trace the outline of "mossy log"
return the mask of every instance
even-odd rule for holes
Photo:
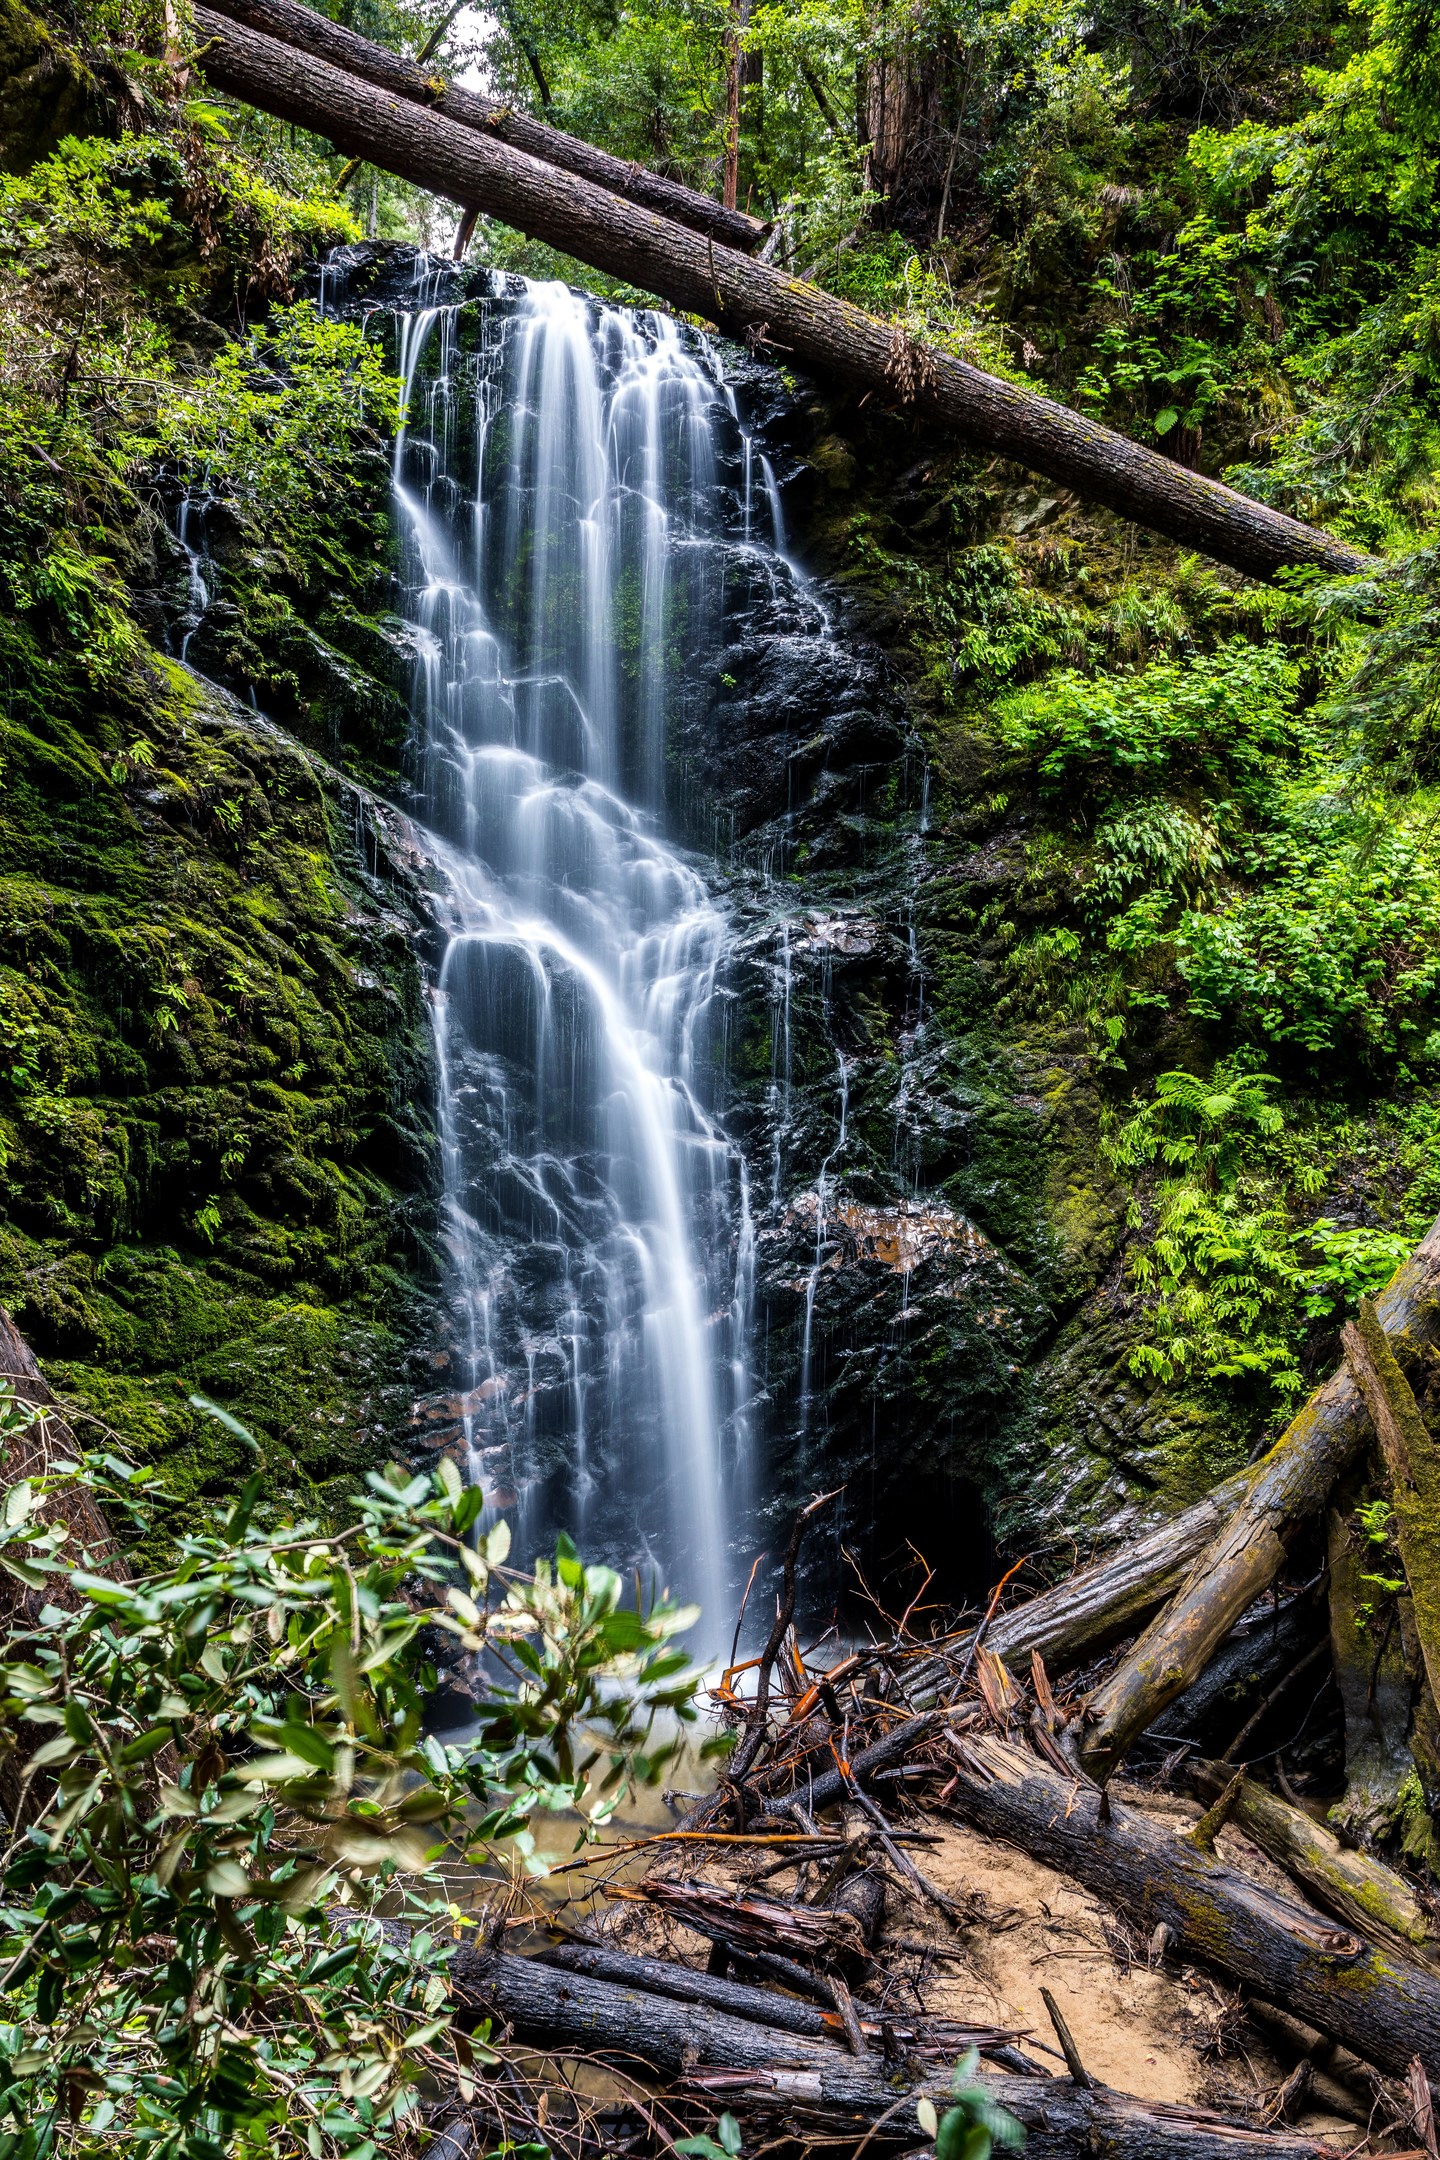
[[[1410,1594],[1414,1628],[1433,1700],[1440,1700],[1440,1456],[1408,1382],[1394,1354],[1377,1308],[1368,1298],[1360,1301],[1358,1324],[1346,1325],[1342,1339],[1351,1373],[1364,1398],[1387,1470],[1396,1539]]]
[[[1377,2067],[1403,2077],[1417,2052],[1431,2081],[1440,2083],[1440,1982],[1431,1973],[1248,1878],[1182,1834],[1049,1770],[1031,1750],[997,1738],[948,1735],[958,1770],[949,1806],[969,1826],[1008,1841],[1072,1878],[1131,1919],[1146,1939],[1165,1926],[1176,1952],[1277,2005]]]
[[[771,2112],[808,2130],[857,2139],[874,2128],[877,2142],[913,2147],[919,2134],[914,2105],[924,2095],[942,2114],[949,2100],[949,2064],[900,2069],[879,2054],[860,2057],[725,2013],[516,1956],[461,1949],[450,1966],[452,1989],[464,2008],[507,2024],[518,2041],[550,2053],[608,2057],[630,2070],[645,2069],[712,2106]],[[1205,2112],[1146,2103],[1101,2087],[1082,2092],[1068,2079],[987,2074],[976,2081],[1027,2127],[1026,2160],[1081,2160],[1102,2152],[1111,2160],[1315,2160],[1316,2146],[1294,2135],[1250,2132]]]
[[[997,378],[818,288],[504,143],[491,133],[475,131],[201,6],[194,15],[205,48],[199,62],[211,84],[469,208],[475,208],[711,322],[760,351],[848,382],[913,416],[1023,464],[1218,561],[1263,576],[1300,563],[1342,573],[1357,570],[1365,559],[1348,545],[1184,467],[1025,387]]]
[[[1384,1839],[1394,1831],[1403,1808],[1405,1788],[1413,1773],[1410,1740],[1413,1688],[1399,1609],[1393,1614],[1373,1612],[1373,1594],[1363,1577],[1375,1570],[1355,1518],[1355,1505],[1362,1488],[1353,1473],[1327,1521],[1327,1565],[1332,1667],[1344,1717],[1346,1791],[1331,1813],[1351,1837],[1364,1842]]]
[[[753,251],[769,229],[765,223],[633,162],[612,155],[536,119],[523,111],[446,82],[436,71],[407,60],[295,0],[216,0],[216,12],[346,71],[404,99],[430,109],[465,128],[486,133],[541,160],[743,251]]]
[[[1345,1847],[1331,1830],[1249,1778],[1242,1779],[1230,1805],[1229,1820],[1247,1834],[1306,1891],[1318,1906],[1371,1941],[1440,1978],[1440,1944],[1412,1886],[1394,1870],[1363,1853]],[[1230,1788],[1234,1775],[1232,1765],[1201,1761],[1191,1769],[1196,1790],[1209,1802]]]
[[[1086,1706],[1080,1748],[1084,1767],[1102,1781],[1112,1773],[1135,1738],[1199,1675],[1215,1649],[1251,1603],[1272,1585],[1284,1561],[1288,1542],[1299,1524],[1325,1507],[1333,1487],[1367,1437],[1371,1427],[1365,1401],[1348,1367],[1342,1365],[1308,1402],[1258,1468],[1225,1527],[1195,1562],[1179,1591]],[[1413,1363],[1440,1332],[1440,1224],[1439,1220],[1378,1300],[1379,1321],[1403,1362]]]

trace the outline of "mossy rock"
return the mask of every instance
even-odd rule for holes
[[[65,136],[100,132],[106,118],[100,86],[90,68],[75,50],[58,39],[40,18],[16,0],[0,0],[0,169],[19,175],[49,154]]]

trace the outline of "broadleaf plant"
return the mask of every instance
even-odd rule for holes
[[[150,2160],[366,2160],[409,2134],[423,2078],[469,2097],[493,2060],[486,2027],[467,2037],[452,2026],[445,1966],[470,1916],[452,1905],[438,1868],[541,1869],[528,1823],[534,1809],[582,1809],[582,1837],[633,1783],[659,1777],[693,1708],[694,1679],[674,1638],[695,1616],[663,1602],[645,1613],[623,1608],[614,1571],[584,1566],[567,1544],[528,1575],[507,1568],[508,1526],[479,1529],[483,1497],[446,1461],[433,1474],[371,1473],[344,1527],[274,1519],[254,1478],[235,1501],[179,1528],[168,1563],[133,1579],[66,1531],[66,1499],[87,1493],[111,1522],[153,1532],[158,1501],[146,1474],[113,1457],[87,1456],[12,1486],[0,1514],[0,1612],[8,1616],[0,1659],[0,1785],[9,1818],[0,1869],[0,2160],[134,2153]],[[473,1730],[458,1746],[425,1729],[441,1637],[485,1675]],[[21,1437],[29,1411],[0,1396],[0,1447]]]

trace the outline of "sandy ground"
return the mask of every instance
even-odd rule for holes
[[[1293,2057],[1280,2059],[1242,2009],[1234,1993],[1210,1977],[1160,1957],[1085,1890],[1026,1855],[943,1818],[916,1816],[908,1825],[938,1840],[911,1852],[935,1887],[975,1913],[974,1925],[952,1932],[930,1902],[891,1883],[876,1979],[855,1994],[862,2016],[930,2014],[964,2023],[1014,2025],[1030,2035],[1018,2044],[1049,2067],[1063,2069],[1040,1987],[1054,1995],[1089,2072],[1108,2085],[1150,2100],[1213,2107],[1251,2118],[1283,2082]],[[702,1967],[709,1947],[701,1938],[630,1904],[610,1911],[604,1931],[632,1951],[676,1955]],[[1339,2151],[1350,2151],[1363,2134],[1356,2124],[1313,2102],[1290,2116],[1292,2125]],[[1225,1832],[1219,1849],[1231,1864],[1273,1883],[1282,1878],[1245,1838]],[[1128,1790],[1123,1795],[1181,1831],[1199,1812],[1186,1804]],[[662,1871],[692,1873],[716,1883],[745,1881],[752,1871],[743,1861],[732,1870],[711,1860],[701,1867],[665,1862]],[[769,1876],[763,1890],[782,1897],[795,1893],[795,1876]]]

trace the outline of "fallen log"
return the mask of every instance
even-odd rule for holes
[[[1368,1436],[1370,1425],[1364,1399],[1348,1368],[1342,1365],[1305,1406],[1258,1468],[1225,1527],[1194,1564],[1179,1591],[1086,1706],[1079,1753],[1086,1770],[1102,1782],[1111,1775],[1135,1737],[1196,1679],[1223,1638],[1253,1601],[1271,1586],[1284,1562],[1288,1542],[1301,1522],[1324,1507],[1335,1483]],[[1376,1303],[1380,1322],[1402,1363],[1413,1363],[1440,1332],[1440,1224],[1439,1219]]]
[[[1440,1978],[1440,1942],[1411,1885],[1397,1872],[1361,1852],[1345,1848],[1332,1831],[1247,1777],[1241,1781],[1228,1817],[1301,1886],[1319,1907],[1369,1940]],[[1231,1765],[1201,1761],[1193,1766],[1195,1790],[1209,1802],[1231,1785]]]
[[[624,278],[765,351],[847,381],[917,417],[958,431],[973,444],[1010,457],[1189,547],[1259,576],[1301,563],[1344,575],[1366,560],[1346,543],[1252,500],[1041,395],[984,372],[841,299],[513,147],[490,132],[477,132],[201,6],[193,19],[206,46],[197,61],[211,84],[448,198],[491,215],[603,271]]]
[[[1077,1881],[1131,1919],[1148,1938],[1164,1926],[1177,1952],[1288,2011],[1381,2069],[1403,2076],[1417,2051],[1431,2080],[1440,2083],[1440,1980],[1248,1878],[1193,1842],[1132,1809],[1053,1773],[1029,1750],[998,1738],[951,1735],[949,1744],[959,1767],[949,1805],[958,1818],[987,1835],[1003,1838]]]
[[[511,107],[454,84],[294,0],[215,0],[217,13],[354,75],[396,96],[440,114],[464,128],[488,134],[552,166],[579,175],[594,184],[744,252],[753,251],[767,235],[768,225],[738,209],[729,209],[699,191],[599,149]]]
[[[691,1969],[668,1960],[636,1957],[603,1945],[567,1943],[547,1947],[537,1954],[540,1962],[563,1971],[582,1974],[682,2002],[703,2005],[766,2027],[771,2032],[838,2044],[842,2037],[842,2022],[838,2014],[772,1991]],[[959,2024],[952,2020],[925,2019],[918,2024],[893,2016],[888,2020],[894,2038],[902,2042],[916,2039],[923,2028],[934,2033],[954,2053],[972,2045],[989,2054],[1028,2036],[1026,2028]],[[871,2021],[864,2030],[879,2038],[881,2027]]]
[[[451,1988],[465,2010],[504,2021],[517,2041],[548,2052],[606,2056],[632,2067],[640,2065],[684,2090],[713,2096],[722,2107],[759,2107],[846,2135],[875,2130],[877,2139],[912,2148],[917,2142],[915,2103],[925,2095],[942,2114],[949,2101],[949,2076],[900,2072],[877,2056],[861,2058],[701,2006],[671,2001],[605,1980],[557,1970],[512,1954],[478,1953],[462,1947],[450,1965]],[[987,2074],[975,2081],[1027,2127],[1026,2160],[1087,2160],[1098,2151],[1111,2160],[1314,2160],[1319,2148],[1295,2135],[1251,2132],[1214,2115],[1144,2102],[1105,2089],[1081,2092],[1068,2079]]]
[[[702,2005],[788,2034],[818,2041],[839,2038],[840,2020],[836,2013],[779,1993],[693,1969],[670,1960],[639,1957],[606,1946],[583,1943],[564,1943],[547,1947],[538,1954],[540,1962],[565,1971],[587,1975],[679,2001]]]
[[[1392,1349],[1378,1311],[1368,1298],[1360,1299],[1358,1325],[1346,1325],[1342,1338],[1349,1369],[1365,1401],[1388,1475],[1396,1540],[1410,1593],[1414,1625],[1432,1698],[1440,1700],[1440,1463],[1440,1455]]]

